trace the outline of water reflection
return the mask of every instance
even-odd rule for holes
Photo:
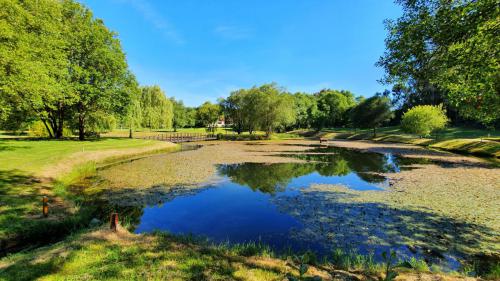
[[[284,153],[282,157],[293,157],[306,161],[302,163],[248,163],[219,165],[217,169],[222,181],[190,192],[173,196],[159,204],[137,209],[132,208],[128,210],[132,215],[132,223],[136,223],[135,231],[139,233],[163,230],[178,234],[191,234],[203,236],[217,242],[227,241],[234,242],[263,241],[276,249],[313,250],[326,254],[334,247],[357,250],[364,254],[372,252],[378,254],[389,249],[396,249],[400,255],[423,257],[433,262],[443,260],[446,265],[456,263],[455,258],[465,256],[467,251],[462,245],[474,247],[483,239],[478,233],[487,233],[488,229],[483,229],[479,226],[420,211],[397,209],[387,204],[356,201],[356,190],[383,190],[387,182],[384,174],[412,168],[411,164],[429,164],[429,160],[404,158],[388,154],[368,153],[333,147],[320,147],[301,153]],[[337,189],[331,184],[344,186],[349,189]]]
[[[254,190],[258,190],[262,192],[272,194],[285,191],[287,187],[294,187],[300,183],[303,187],[314,183],[323,184],[342,184],[357,190],[377,190],[386,185],[386,179],[384,173],[398,172],[402,169],[409,169],[409,165],[429,163],[427,160],[403,158],[389,154],[382,154],[357,151],[333,147],[319,147],[303,153],[282,154],[283,157],[291,157],[307,161],[307,163],[277,163],[273,164],[247,163],[227,165],[221,165],[217,168],[220,174],[229,178],[232,182],[247,186]]]

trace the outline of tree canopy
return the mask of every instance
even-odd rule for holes
[[[395,93],[398,99],[402,99],[402,105],[407,108],[420,104],[431,104],[436,105],[442,103],[457,110],[463,117],[475,120],[489,126],[499,119],[500,105],[499,83],[500,53],[499,31],[500,27],[500,8],[497,0],[458,0],[454,1],[428,0],[417,1],[411,0],[397,0],[403,9],[403,14],[398,20],[390,20],[386,23],[388,34],[386,41],[386,51],[377,63],[387,71],[383,82],[394,85]]]
[[[221,101],[221,105],[228,121],[232,122],[234,128],[239,133],[246,129],[251,134],[257,129],[262,129],[268,136],[277,129],[286,127],[295,123],[296,117],[294,97],[280,88],[275,83],[265,84],[259,87],[255,86],[249,89],[242,89],[232,92],[229,97]]]
[[[374,136],[376,133],[376,128],[380,126],[385,122],[389,121],[390,117],[392,119],[393,113],[391,110],[391,106],[390,99],[383,96],[375,95],[375,96],[365,99],[351,110],[350,115],[351,120],[354,126],[361,128],[373,128],[374,132]]]
[[[221,111],[221,109],[219,105],[207,101],[207,102],[204,103],[197,109],[196,114],[197,118],[201,123],[202,124],[211,131],[214,132],[215,130],[216,124],[220,117]]]
[[[42,121],[51,137],[62,138],[64,126],[78,129],[80,139],[84,139],[86,130],[104,122],[103,117],[116,114],[115,109],[126,107],[130,100],[119,97],[124,93],[122,89],[130,75],[120,43],[113,32],[107,29],[101,20],[94,18],[90,10],[75,1],[33,0],[22,1],[10,0],[2,0],[0,28],[0,72],[0,85],[2,110],[0,116],[5,120],[10,112],[23,111],[25,118],[34,117]]]
[[[329,127],[341,126],[346,124],[348,119],[347,112],[352,107],[356,104],[354,95],[348,91],[340,91],[325,89],[316,94],[318,100],[317,105],[319,113],[318,115],[317,126],[318,128]]]
[[[172,127],[173,113],[173,106],[171,100],[169,100],[159,86],[146,86],[142,88],[141,106],[142,112],[142,126],[149,129],[170,128]]]

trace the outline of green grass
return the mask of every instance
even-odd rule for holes
[[[500,158],[500,132],[496,131],[489,131],[476,129],[453,127],[444,129],[430,138],[423,138],[419,136],[405,133],[398,127],[385,127],[377,129],[377,134],[374,138],[372,129],[359,130],[348,128],[335,128],[323,130],[321,134],[325,137],[340,139],[365,140],[392,142],[398,142],[425,146],[459,153],[472,154],[478,156]]]
[[[459,127],[449,127],[442,130],[438,133],[438,139],[446,140],[459,138],[462,139],[474,139],[479,138],[492,139],[496,139],[500,140],[500,131],[491,131],[479,129]],[[402,131],[399,126],[393,126],[387,127],[377,128],[377,134],[394,135],[399,135],[404,137],[413,138],[419,138],[418,135],[409,134]],[[324,131],[340,133],[347,133],[351,134],[353,133],[362,135],[365,134],[373,134],[373,129],[364,129],[342,128],[332,128]]]
[[[54,164],[72,154],[78,152],[89,152],[110,149],[115,149],[138,148],[145,147],[158,142],[151,140],[116,138],[104,138],[98,140],[88,141],[64,140],[65,141],[51,140],[0,140],[0,166],[0,170],[18,170],[30,173],[38,172],[42,169]]]
[[[266,246],[259,243],[229,244],[213,244],[205,240],[186,236],[176,236],[160,232],[144,235],[133,235],[124,230],[114,233],[100,228],[89,232],[80,232],[67,237],[64,241],[48,246],[11,255],[0,260],[0,280],[102,280],[275,280],[317,280],[314,276],[327,276],[331,274],[342,280],[350,280],[348,271],[364,276],[364,280],[374,280],[383,274],[385,264],[376,262],[373,255],[361,255],[354,252],[334,251],[332,255],[320,261],[313,252],[277,255]],[[432,274],[428,265],[422,260],[412,258],[406,261],[395,260],[394,268],[405,281],[405,275],[417,272]],[[498,277],[493,268],[489,275],[482,275],[493,279]],[[299,278],[301,265],[306,265],[302,279]]]
[[[73,165],[68,157],[78,152],[92,153],[111,149],[117,152],[107,158],[100,160],[99,164],[118,160],[124,157],[131,157],[140,154],[157,152],[157,150],[133,150],[151,147],[160,142],[149,140],[127,139],[99,139],[101,140],[87,141],[82,142],[70,140],[59,141],[51,140],[0,140],[0,195],[1,199],[0,208],[0,248],[8,246],[15,246],[11,243],[23,243],[46,231],[48,226],[55,232],[66,233],[80,226],[79,222],[91,219],[89,210],[84,210],[78,206],[81,197],[69,191],[69,187],[78,184],[95,173],[98,164],[94,161],[89,161]],[[64,173],[57,169],[52,173],[56,178],[45,178],[42,171],[60,162],[61,161],[69,161],[68,163],[64,162],[67,168]],[[49,218],[44,218],[41,214],[41,200],[44,195],[49,196]],[[177,150],[177,146],[163,148],[162,151]]]
[[[0,261],[0,280],[78,280],[217,280],[281,280],[287,274],[285,262],[280,261],[264,264],[249,261],[242,256],[236,254],[243,246],[236,250],[223,246],[210,246],[163,234],[157,234],[139,237],[128,234],[108,237],[102,231],[98,234],[80,234],[69,237],[66,241],[30,252],[13,255]]]

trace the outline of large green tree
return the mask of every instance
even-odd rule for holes
[[[316,123],[318,128],[339,126],[343,126],[347,124],[348,117],[347,114],[348,110],[356,104],[354,95],[348,91],[341,91],[325,89],[316,94],[317,100],[317,105],[319,113],[317,117],[317,121]]]
[[[281,126],[283,128],[294,123],[295,119],[294,101],[292,96],[279,88],[276,84],[272,83],[273,84],[265,84],[259,87],[255,93],[256,97],[256,115],[258,119],[256,120],[260,128],[265,131],[267,136],[268,136]]]
[[[136,128],[141,127],[142,123],[142,113],[141,102],[142,92],[136,79],[134,75],[129,71],[123,81],[123,84],[120,88],[121,94],[117,96],[120,102],[116,103],[114,111],[120,117],[120,121],[121,125],[129,129],[129,138],[133,138],[133,132]]]
[[[221,101],[221,106],[225,117],[225,121],[230,123],[238,134],[241,134],[247,126],[248,122],[248,117],[246,113],[248,105],[247,103],[248,99],[248,91],[244,89],[240,89],[230,93],[229,97]]]
[[[174,131],[177,131],[177,128],[182,128],[187,126],[189,122],[189,113],[187,107],[185,107],[182,101],[171,98],[170,100],[172,104],[173,108],[173,116],[172,125],[174,129]]]
[[[119,88],[127,74],[127,64],[119,41],[113,32],[107,29],[102,20],[94,18],[90,10],[80,4],[70,0],[63,1],[65,32],[67,43],[69,81],[71,90],[78,96],[75,106],[77,126],[80,140],[85,139],[86,122],[94,118],[92,114],[106,114],[112,111],[116,96],[120,94]]]
[[[146,86],[142,88],[141,104],[142,114],[142,126],[151,129],[170,128],[172,127],[173,113],[173,107],[172,103],[166,96],[159,86]]]
[[[213,132],[215,131],[216,124],[220,117],[221,111],[221,109],[219,105],[207,101],[207,102],[204,103],[197,109],[196,113],[196,117],[198,121],[210,131]]]
[[[49,134],[57,138],[62,137],[62,131],[69,106],[73,105],[77,98],[67,81],[68,73],[67,49],[71,43],[67,41],[65,31],[66,25],[63,7],[59,1],[47,0],[28,0],[24,1],[8,0],[0,0],[0,21],[0,102],[1,106],[0,117],[6,118],[12,111],[16,114],[15,118],[18,122],[22,122],[24,118],[35,116],[43,121]]]
[[[356,127],[361,128],[372,128],[374,137],[376,134],[376,128],[380,126],[384,123],[390,120],[393,116],[391,109],[391,103],[389,98],[382,96],[376,95],[371,97],[364,100],[354,107],[350,112],[350,116],[352,124]]]
[[[462,116],[473,119],[488,125],[499,119],[500,105],[499,81],[500,53],[499,31],[500,27],[500,9],[497,0],[397,0],[403,9],[403,14],[399,19],[387,21],[388,36],[386,40],[386,51],[377,63],[387,71],[383,82],[395,85],[397,96],[402,97],[403,106],[409,107],[419,104],[437,104],[444,102],[449,106],[457,109]]]
[[[315,96],[310,94],[304,93],[296,93],[293,95],[294,99],[294,105],[296,117],[295,128],[310,128],[315,125],[315,121],[318,117],[319,113],[317,104],[317,100]]]

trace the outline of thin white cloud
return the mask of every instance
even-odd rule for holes
[[[177,44],[184,44],[185,42],[181,35],[178,33],[173,25],[159,13],[156,10],[149,1],[145,0],[122,0],[122,2],[126,3],[132,6],[135,10],[141,14],[146,21],[153,25],[154,28],[162,32],[163,36],[167,39]]]
[[[216,35],[225,39],[234,40],[242,40],[251,38],[253,34],[253,30],[251,28],[232,25],[220,25],[216,27],[215,27],[213,31]]]

